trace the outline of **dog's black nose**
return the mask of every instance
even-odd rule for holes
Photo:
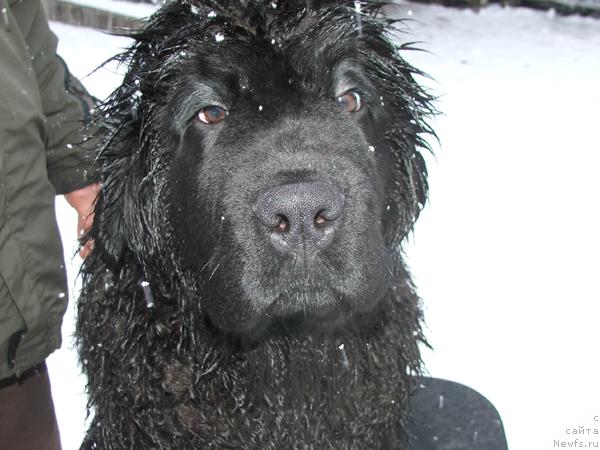
[[[325,248],[332,242],[335,230],[339,225],[345,202],[343,194],[333,185],[322,182],[300,182],[272,188],[260,195],[253,209],[255,215],[259,222],[270,230],[269,238],[274,247],[282,252],[302,254],[308,257]]]

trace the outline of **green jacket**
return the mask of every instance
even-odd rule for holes
[[[56,54],[57,39],[50,30],[40,0],[0,0],[0,380],[16,375],[41,362],[60,345],[62,319],[68,300],[68,293],[62,248],[55,216],[54,195],[67,193],[90,184],[88,152],[83,144],[81,123],[86,107],[83,99],[71,93],[73,82],[64,63]]]

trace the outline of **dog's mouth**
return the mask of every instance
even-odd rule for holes
[[[321,289],[304,287],[299,289],[287,290],[281,295],[277,297],[267,310],[267,315],[275,317],[280,317],[284,318],[299,315],[311,319],[322,321],[328,321],[335,320],[344,315],[343,303],[332,289]]]
[[[239,333],[235,333],[244,345],[250,345],[275,336],[293,336],[297,338],[308,335],[320,335],[324,333],[333,333],[343,328],[351,316],[351,310],[345,302],[317,302],[313,300],[321,293],[309,292],[297,292],[295,296],[279,297],[252,325]]]
[[[358,301],[345,295],[340,288],[330,284],[304,281],[291,284],[279,294],[263,312],[260,322],[267,323],[288,331],[299,332],[319,332],[325,330],[333,330],[341,327],[356,314],[367,313],[376,307],[379,302],[381,295],[377,292],[372,292],[372,296],[369,301],[363,302]]]

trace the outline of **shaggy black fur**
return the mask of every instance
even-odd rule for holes
[[[389,37],[393,24],[378,14],[378,6],[353,1],[172,1],[155,14],[120,60],[129,67],[123,83],[104,105],[100,118],[108,133],[97,155],[103,186],[97,203],[95,224],[89,238],[95,240],[95,249],[84,265],[77,334],[82,363],[89,380],[89,403],[94,418],[82,448],[119,449],[294,449],[370,449],[406,447],[407,402],[411,389],[410,377],[421,369],[418,345],[422,340],[420,303],[401,257],[400,243],[410,231],[427,197],[426,168],[418,149],[426,147],[421,134],[431,132],[424,120],[435,111],[413,77],[418,72],[404,61]],[[302,254],[281,254],[269,243],[266,229],[254,219],[253,207],[261,194],[272,187],[307,181],[319,181],[342,191],[346,203],[332,244],[312,258]],[[338,102],[347,93],[360,95],[362,108],[349,113]],[[200,121],[199,112],[211,111],[226,114],[223,121],[210,125]]]

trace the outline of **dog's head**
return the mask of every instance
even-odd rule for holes
[[[124,82],[101,111],[109,132],[99,158],[104,182],[93,236],[97,242],[97,255],[118,267],[126,261],[138,263],[151,283],[161,284],[179,277],[201,294],[197,300],[209,321],[219,329],[234,332],[260,332],[275,322],[330,325],[343,322],[356,313],[370,311],[399,280],[397,274],[398,245],[411,229],[427,196],[426,169],[419,149],[426,146],[419,135],[430,131],[423,119],[432,112],[429,99],[412,77],[418,73],[399,56],[399,48],[389,39],[390,22],[377,15],[377,7],[361,2],[248,1],[192,1],[168,3],[135,38],[136,42],[123,57],[129,66]]]

